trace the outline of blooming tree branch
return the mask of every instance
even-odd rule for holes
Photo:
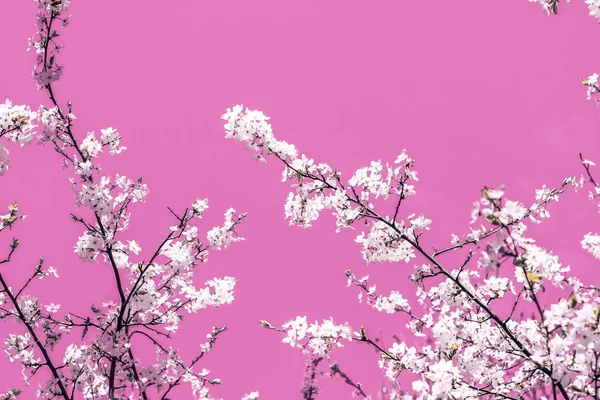
[[[375,160],[367,167],[358,169],[347,182],[342,182],[340,172],[324,163],[316,163],[305,155],[299,155],[294,145],[276,139],[266,116],[261,112],[235,106],[224,114],[226,137],[245,143],[260,162],[270,155],[284,163],[283,180],[291,180],[296,191],[289,194],[284,211],[291,224],[308,228],[324,210],[332,210],[338,231],[361,221],[370,229],[357,235],[356,242],[360,244],[365,262],[411,262],[421,259],[425,264],[416,265],[410,278],[416,285],[416,294],[421,311],[417,313],[400,291],[392,291],[389,296],[377,294],[376,285],[368,286],[368,277],[357,278],[347,270],[348,283],[362,289],[359,297],[381,312],[406,314],[411,318],[407,325],[416,337],[430,336],[434,344],[418,349],[399,341],[387,350],[368,337],[364,328],[352,334],[349,325],[335,325],[332,319],[309,326],[305,317],[299,317],[276,329],[265,320],[260,323],[265,327],[286,333],[283,342],[298,348],[310,357],[328,357],[333,348],[342,346],[343,339],[364,342],[378,350],[381,355],[379,365],[395,388],[392,399],[484,398],[540,398],[540,388],[555,398],[574,399],[600,395],[598,391],[598,322],[600,311],[600,291],[593,286],[585,286],[576,278],[567,275],[570,267],[563,267],[552,253],[536,245],[533,239],[526,236],[527,222],[537,224],[550,217],[547,204],[557,201],[566,187],[582,188],[583,179],[567,178],[555,189],[544,187],[536,191],[535,201],[528,207],[519,202],[506,199],[504,188],[483,188],[480,200],[474,203],[472,222],[482,221],[481,227],[462,237],[452,234],[451,247],[430,251],[421,246],[420,239],[432,222],[422,215],[411,214],[402,218],[402,204],[415,193],[416,173],[413,160],[403,151],[392,166]],[[471,246],[459,267],[450,268],[441,261],[442,255]],[[392,218],[378,212],[371,199],[395,197]],[[547,301],[540,298],[546,284],[567,295],[557,303],[544,308]],[[412,384],[412,391],[400,388],[400,376],[403,371],[418,377]],[[519,309],[531,309],[533,316],[517,318],[514,312]],[[513,303],[507,316],[495,305]],[[500,267],[509,268],[508,276],[498,274]],[[477,251],[479,255],[476,265],[472,262]]]
[[[196,224],[208,207],[208,199],[198,199],[180,213],[169,209],[176,222],[157,246],[148,260],[135,260],[142,249],[135,240],[122,241],[123,232],[128,229],[132,204],[144,202],[149,190],[141,178],[134,180],[118,174],[113,177],[102,175],[97,159],[105,149],[113,156],[127,149],[120,144],[121,136],[115,128],[102,129],[100,137],[89,131],[81,141],[75,131],[72,102],[62,108],[52,86],[62,76],[63,68],[56,59],[63,47],[56,41],[60,36],[59,29],[68,26],[71,17],[66,15],[71,0],[34,0],[38,9],[35,35],[29,41],[30,49],[36,49],[37,61],[33,73],[38,89],[48,92],[52,107],[41,106],[36,113],[26,106],[15,106],[8,100],[0,108],[0,135],[24,146],[34,141],[51,146],[63,158],[63,167],[75,174],[70,180],[81,215],[71,214],[72,220],[81,226],[83,231],[75,247],[75,253],[84,262],[105,264],[114,280],[119,300],[90,305],[91,314],[82,316],[67,312],[60,316],[58,304],[41,305],[39,300],[27,294],[25,290],[36,277],[59,276],[54,268],[44,269],[42,259],[24,286],[15,294],[0,272],[0,313],[24,324],[25,334],[10,334],[4,344],[10,360],[21,364],[25,383],[43,367],[50,373],[50,378],[37,389],[37,398],[71,400],[76,398],[111,399],[169,399],[173,389],[185,382],[190,383],[194,399],[213,399],[208,388],[221,382],[218,378],[208,378],[209,370],[195,370],[200,360],[211,350],[226,327],[213,327],[197,354],[187,363],[177,350],[168,345],[168,341],[177,330],[184,313],[195,313],[208,307],[216,307],[233,302],[236,281],[233,277],[213,278],[198,288],[193,281],[195,266],[208,260],[209,251],[224,249],[244,239],[237,234],[237,227],[247,216],[230,209],[225,212],[225,223],[209,230],[203,240]],[[71,343],[60,362],[50,351],[73,329],[80,331],[82,344]],[[135,355],[136,345],[144,342],[156,348],[156,362],[146,366]],[[12,225],[20,217],[16,203],[10,207],[10,214],[2,217],[1,230]],[[7,150],[0,146],[0,176],[8,169]],[[0,398],[13,398],[22,392],[14,387]],[[8,263],[19,243],[14,239],[8,257],[1,264]],[[257,391],[245,396],[246,400],[259,398]]]

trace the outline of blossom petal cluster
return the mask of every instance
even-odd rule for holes
[[[305,316],[299,316],[294,320],[290,321],[282,326],[287,335],[282,341],[292,347],[296,347],[302,349],[302,353],[315,355],[319,357],[327,357],[333,348],[343,346],[341,339],[352,340],[352,333],[348,324],[335,325],[332,318],[323,320],[322,325],[317,322],[309,325]]]

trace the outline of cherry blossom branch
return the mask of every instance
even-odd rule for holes
[[[127,306],[123,287],[117,265],[113,255],[113,250],[112,245],[108,245],[106,250],[115,278],[117,289],[121,302],[120,314],[117,320],[117,326],[113,336],[115,345],[119,332],[123,329],[122,318]],[[55,107],[61,120],[66,122],[65,127],[65,132],[71,141],[70,146],[76,150],[84,163],[89,159],[81,149],[74,136],[71,129],[71,118],[66,118],[54,94],[52,86],[52,82],[50,79],[43,87],[48,91],[50,99]],[[109,398],[115,398],[115,376],[117,360],[117,356],[111,356],[111,360],[109,376]],[[49,20],[43,19],[46,26],[46,38],[54,37],[52,30],[52,25],[55,19],[59,14],[52,10]],[[44,59],[43,66],[43,73],[46,74],[52,66],[48,64],[48,57],[50,40],[46,40],[44,44],[43,54]],[[103,224],[98,212],[94,211],[94,215],[103,237],[107,237],[107,231]],[[141,388],[138,372],[133,361],[132,366],[133,375],[139,387]],[[60,149],[59,153],[64,156],[65,154],[61,147],[54,141],[55,148]],[[135,360],[131,348],[128,348],[128,354],[132,361]],[[142,388],[141,395],[144,400],[149,399]],[[88,175],[87,180],[92,183],[92,176]],[[119,213],[126,207],[128,203],[124,204]],[[54,58],[50,58],[51,62]],[[117,228],[115,226],[115,234]],[[69,108],[71,108],[70,101]]]
[[[181,366],[186,370],[191,370],[194,366],[214,345],[219,335],[223,332],[227,330],[226,326],[221,327],[214,327],[212,333],[211,333],[209,342],[205,346],[203,351],[191,361],[189,367]],[[168,400],[167,396],[170,391],[174,388],[179,385],[183,375],[180,375],[174,382],[170,383],[167,389],[161,398],[161,400]]]
[[[50,79],[43,87],[47,90],[51,101],[56,108],[61,120],[66,121],[67,123],[65,132],[72,141],[72,145],[77,151],[83,162],[87,162],[87,157],[80,149],[71,130],[71,119],[65,117],[54,95],[52,85],[52,80]],[[52,32],[52,25],[55,20],[60,14],[58,11],[51,11],[49,20],[44,19],[43,22],[46,27],[46,39],[43,48],[43,59],[44,57],[42,68],[43,74],[48,74],[48,72],[52,70],[53,57],[50,57],[51,63],[49,66],[48,61],[50,38],[54,37],[58,34]],[[55,144],[56,148],[60,148],[56,143]],[[69,109],[70,107],[70,101],[69,103]]]
[[[43,258],[42,259],[41,257],[39,262],[36,266],[34,273],[30,276],[26,282],[20,289],[14,297],[18,299],[23,291],[28,287],[35,277],[42,274]]]
[[[417,243],[398,228],[395,221],[390,222],[362,204],[355,194],[355,198],[347,196],[348,200],[361,206],[368,214],[372,218],[383,223],[396,232],[400,238],[408,243],[431,263],[436,266],[441,273],[459,287],[462,292],[489,315],[489,316],[519,348],[528,359],[536,364],[541,371],[550,378],[551,382],[557,387],[565,399],[568,399],[568,395],[563,385],[557,379],[552,377],[552,371],[531,359],[532,353],[514,335],[502,320],[489,308],[472,293],[456,278],[431,255],[427,252]],[[337,189],[317,176],[306,173],[295,168],[278,154],[269,148],[269,151],[272,153],[297,175],[320,182],[327,188],[332,189]],[[551,192],[554,194],[562,193],[562,189],[568,184],[564,182],[559,189],[555,189]],[[527,218],[532,213],[532,209],[528,209],[522,218]],[[518,223],[518,219],[504,226],[509,226]],[[542,205],[551,201],[551,198],[541,203]]]
[[[432,257],[436,257],[443,254],[457,249],[462,248],[468,245],[476,244],[482,240],[487,238],[495,234],[505,228],[505,226],[498,226],[498,227],[491,229],[480,235],[475,238],[466,239],[459,243],[445,248],[441,250],[433,249]]]
[[[384,310],[389,313],[400,312],[407,314],[413,319],[424,325],[426,323],[414,314],[411,310],[408,302],[404,300],[398,292],[394,292],[388,297],[376,294],[375,290],[376,286],[367,287],[368,283],[368,275],[359,280],[349,269],[343,272],[348,278],[348,285],[353,284],[363,290],[366,294],[367,300],[372,306],[380,311]],[[359,293],[359,301],[362,301],[363,294]]]
[[[429,253],[420,245],[419,238],[432,222],[422,216],[409,215],[408,222],[398,219],[400,201],[416,192],[408,180],[416,181],[416,172],[412,171],[413,161],[403,151],[396,161],[397,168],[374,160],[369,167],[358,169],[345,186],[340,181],[339,172],[325,164],[318,164],[304,155],[300,156],[293,145],[276,140],[264,114],[236,106],[224,115],[226,136],[246,143],[260,162],[264,155],[273,155],[285,165],[284,179],[295,179],[296,194],[290,193],[284,209],[291,225],[310,226],[323,209],[333,209],[338,229],[348,227],[357,220],[364,219],[372,229],[369,234],[361,233],[355,240],[363,245],[363,258],[367,261],[408,262],[419,254],[430,264],[417,267],[411,278],[418,286],[419,303],[430,300],[433,306],[426,316],[428,329],[446,329],[448,308],[443,309],[440,305],[468,313],[451,332],[454,338],[444,337],[436,354],[424,347],[422,356],[437,361],[432,372],[413,362],[410,357],[416,350],[402,343],[383,354],[388,376],[392,379],[392,372],[406,369],[423,374],[434,382],[442,382],[443,374],[464,373],[459,370],[449,370],[452,358],[463,347],[462,354],[479,347],[480,366],[494,358],[498,345],[509,358],[500,365],[516,377],[505,385],[505,390],[530,393],[536,386],[524,386],[516,380],[523,376],[530,380],[550,383],[555,391],[566,399],[568,395],[563,379],[545,359],[550,356],[550,332],[556,332],[555,323],[547,321],[536,293],[543,278],[550,279],[555,286],[562,285],[581,287],[577,280],[563,277],[564,269],[545,252],[521,235],[526,228],[523,222],[527,217],[534,223],[541,222],[535,218],[548,218],[547,204],[557,201],[565,186],[572,184],[576,189],[579,184],[567,177],[557,189],[536,190],[536,202],[528,209],[518,202],[503,201],[504,190],[483,188],[481,204],[485,207],[482,211],[479,202],[473,215],[474,219],[481,217],[496,227],[474,231],[462,242],[454,234],[451,247]],[[516,278],[524,285],[517,295],[512,283],[505,278],[487,277],[483,287],[477,288],[469,282],[470,276],[479,276],[477,272],[466,269],[474,254],[471,250],[458,269],[452,271],[441,263],[437,256],[469,244],[474,244],[493,235],[498,237],[485,247],[490,257],[496,257],[498,265],[512,258],[516,268]],[[344,328],[325,319],[323,326],[313,325],[307,328],[303,316],[282,326],[287,336],[283,341],[302,350],[323,356],[346,335]],[[503,321],[491,307],[491,303],[509,290],[517,296],[510,315],[512,316],[520,299],[527,298],[533,302],[542,321],[530,320],[517,324],[510,320]],[[348,281],[362,288],[378,310],[392,312],[402,311],[405,300],[394,292],[387,298],[375,296],[373,289],[352,278]],[[392,219],[382,216],[369,201],[370,196],[399,196]],[[440,275],[446,280],[426,293],[422,280]],[[537,346],[518,329],[530,329],[545,348],[531,350]],[[411,317],[411,330],[420,336],[423,324]],[[549,258],[546,271],[539,271],[537,255]],[[363,329],[357,338],[383,350],[376,343],[367,340]],[[428,390],[428,384],[423,380],[417,382],[416,391]],[[493,264],[482,257],[478,262],[479,267]],[[441,313],[436,326],[433,320],[433,312]],[[325,328],[326,332],[336,331],[337,335],[317,333]],[[305,338],[309,341],[304,346],[295,342]],[[438,395],[456,389],[453,384]],[[271,325],[263,320],[262,325],[272,330]],[[526,252],[521,256],[518,248],[523,248]],[[481,389],[489,390],[484,381]],[[493,361],[489,361],[488,367],[494,366]],[[469,333],[460,333],[467,328]]]
[[[9,298],[17,314],[18,319],[24,324],[33,341],[43,357],[45,364],[49,369],[60,391],[61,397],[65,400],[71,400],[69,396],[56,367],[46,349],[39,339],[28,318],[24,314],[20,306],[16,296],[12,294],[10,288],[6,282],[2,273],[0,273],[0,284],[3,290]],[[13,238],[13,243],[10,245],[11,249],[6,259],[0,261],[0,264],[2,264],[10,262],[12,256],[18,245],[18,240]]]
[[[154,337],[170,338],[170,332],[175,331],[184,311],[194,313],[208,306],[217,306],[231,302],[236,281],[233,277],[215,278],[206,282],[206,287],[197,289],[193,282],[193,268],[200,262],[206,261],[208,250],[226,248],[232,243],[243,240],[235,229],[245,218],[245,214],[238,214],[232,209],[225,211],[225,223],[208,231],[204,245],[198,237],[197,227],[190,223],[192,218],[201,218],[204,210],[208,208],[207,200],[198,199],[179,217],[169,208],[179,223],[160,244],[149,262],[132,263],[129,259],[132,254],[138,255],[141,249],[134,240],[127,245],[116,239],[129,225],[129,207],[132,203],[143,202],[149,190],[140,178],[135,182],[117,174],[114,179],[99,175],[100,168],[93,163],[104,147],[110,147],[109,155],[117,154],[126,148],[119,145],[121,137],[114,128],[103,129],[100,141],[92,131],[80,143],[76,139],[73,129],[72,103],[67,101],[68,112],[60,106],[52,84],[62,76],[62,66],[56,63],[55,58],[62,46],[54,40],[60,35],[55,28],[60,21],[65,27],[70,19],[63,17],[71,0],[33,0],[38,9],[35,36],[29,40],[30,47],[37,51],[37,63],[33,72],[39,90],[47,91],[53,108],[41,106],[37,114],[25,106],[15,106],[9,101],[0,106],[0,135],[23,145],[30,143],[34,136],[35,121],[41,122],[40,144],[52,143],[54,150],[61,155],[66,169],[73,168],[77,177],[70,182],[76,194],[76,204],[91,209],[93,217],[90,222],[71,213],[71,218],[85,227],[84,235],[79,237],[75,252],[83,261],[94,262],[99,255],[110,266],[119,298],[118,304],[110,301],[98,307],[91,305],[92,317],[67,313],[63,322],[54,317],[60,306],[52,303],[46,306],[47,313],[42,312],[37,299],[23,294],[36,276],[57,275],[52,267],[42,272],[42,261],[13,299],[24,304],[16,313],[0,305],[4,317],[29,318],[25,321],[32,329],[41,326],[46,336],[44,344],[35,336],[36,344],[43,347],[42,351],[52,350],[64,332],[70,332],[72,328],[82,328],[82,341],[92,327],[96,335],[90,345],[69,345],[66,351],[63,365],[56,365],[55,371],[67,371],[61,383],[65,389],[72,383],[71,398],[77,388],[87,396],[116,398],[129,395],[147,399],[147,386],[163,388],[170,382],[178,385],[182,379],[191,383],[194,395],[205,395],[204,383],[217,384],[220,380],[206,378],[208,371],[196,373],[191,369],[214,344],[214,340],[202,346],[202,353],[187,367],[180,362],[176,351],[165,349]],[[10,359],[21,358],[25,351],[31,360],[21,360],[24,379],[26,370],[32,376],[43,364],[34,358],[28,336],[11,335],[5,343]],[[157,355],[157,364],[140,369],[130,342],[135,331],[149,338],[161,353]],[[161,374],[154,375],[161,364],[173,362],[181,369],[177,377],[171,379],[164,368]],[[58,395],[51,378],[38,392],[38,396],[53,398]],[[0,142],[0,176],[8,169],[7,151]],[[11,225],[17,217],[15,204],[11,214],[0,221],[0,230]],[[160,265],[155,261],[161,254],[169,260]],[[258,398],[258,391],[245,396],[245,400]],[[226,328],[216,328],[215,335]],[[12,397],[16,392],[12,391],[5,395]],[[20,343],[26,340],[25,349]],[[120,193],[112,195],[116,188]]]
[[[588,160],[584,159],[582,153],[579,153],[579,156],[581,164],[584,168],[586,172],[587,176],[589,182],[592,183],[595,188],[596,188],[600,187],[593,177],[590,168],[591,166],[595,165],[594,163]],[[594,197],[599,196],[600,194],[595,194]]]
[[[143,278],[144,274],[149,268],[144,269],[139,275],[138,280],[126,298],[118,267],[113,254],[113,249],[112,245],[108,245],[105,252],[111,265],[114,276],[118,294],[121,302],[119,315],[117,319],[117,325],[113,336],[116,346],[116,341],[120,331],[124,328],[127,333],[128,328],[124,322],[124,315],[131,299],[137,292],[138,284]],[[49,93],[51,100],[61,119],[66,122],[66,133],[70,140],[70,147],[73,147],[81,157],[84,164],[88,159],[75,138],[71,129],[71,118],[66,118],[57,101],[52,89],[52,83],[48,82],[45,86]],[[117,356],[111,356],[109,379],[109,398],[115,397],[115,382],[117,362]],[[102,237],[108,237],[108,232],[104,225],[98,212],[94,211],[94,216]],[[138,387],[144,387],[140,383],[139,376],[134,361],[132,367],[133,376],[138,383]],[[157,250],[153,259],[157,256],[164,245],[168,240],[172,239],[172,232]],[[120,208],[118,215],[119,219],[129,203],[127,200]],[[53,13],[47,28],[48,35],[50,35],[51,28],[55,14]],[[135,360],[131,347],[127,352],[131,360]],[[140,394],[144,400],[149,399],[143,388]],[[44,48],[45,61],[48,51],[48,42]],[[93,183],[92,175],[85,176],[90,183]],[[118,229],[118,225],[114,227],[113,239]],[[56,142],[54,142],[56,149],[60,148]],[[48,70],[44,62],[44,71]]]

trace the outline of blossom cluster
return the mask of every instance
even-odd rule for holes
[[[32,142],[34,138],[37,118],[37,114],[31,110],[27,105],[13,105],[11,101],[7,99],[4,104],[0,104],[0,137],[5,137],[14,142],[24,146]],[[4,143],[0,142],[0,176],[3,176],[5,172],[9,169],[10,161],[8,158],[9,151],[5,147]]]
[[[332,211],[335,218],[337,230],[350,227],[355,221],[364,220],[370,227],[370,232],[366,234],[362,232],[355,240],[363,246],[363,258],[368,261],[409,261],[414,255],[406,240],[418,240],[418,236],[425,230],[429,229],[430,220],[421,215],[417,217],[411,215],[405,220],[396,221],[396,218],[372,222],[374,206],[370,198],[395,196],[399,204],[406,198],[415,194],[414,182],[418,180],[416,171],[412,168],[414,161],[403,150],[392,165],[388,164],[383,165],[381,161],[373,161],[370,166],[357,170],[345,186],[340,179],[341,174],[324,163],[317,164],[311,159],[304,155],[299,156],[295,146],[276,139],[266,116],[260,111],[244,110],[242,105],[236,105],[224,114],[226,138],[232,138],[246,144],[259,160],[264,160],[264,155],[273,155],[284,163],[283,181],[294,180],[295,192],[289,193],[285,206],[285,217],[290,220],[290,225],[298,225],[307,228],[320,216],[320,212],[326,209]]]
[[[56,40],[60,35],[56,27],[58,23],[64,28],[70,23],[70,16],[65,16],[70,4],[70,0],[33,0],[38,9],[36,17],[36,31],[33,37],[29,39],[29,49],[35,49],[36,53],[36,64],[33,70],[33,75],[36,81],[38,89],[48,88],[50,84],[60,79],[63,73],[63,66],[56,62],[56,57],[63,48]]]
[[[308,324],[306,316],[301,317],[299,316],[294,320],[290,321],[282,326],[282,331],[286,333],[283,343],[289,344],[292,347],[297,347],[305,354],[309,354],[318,358],[327,357],[333,348],[343,346],[341,340],[343,339],[351,341],[353,335],[347,323],[339,325],[335,325],[332,318],[323,320],[321,325],[316,320],[314,324]],[[261,321],[262,326],[271,329],[276,329],[271,324],[266,321]]]
[[[539,3],[541,6],[543,11],[549,15],[558,13],[558,6],[559,0],[528,0],[528,2]],[[584,2],[587,6],[589,11],[589,15],[595,18],[600,23],[600,0],[584,0]],[[568,4],[571,0],[567,0]]]

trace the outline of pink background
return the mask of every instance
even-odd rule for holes
[[[600,29],[581,1],[562,6],[560,16],[548,19],[536,5],[520,0],[508,2],[488,1],[316,1],[133,1],[72,1],[72,23],[59,41],[66,46],[61,58],[66,73],[55,89],[59,99],[73,101],[78,137],[111,126],[119,128],[129,149],[120,156],[100,159],[107,172],[144,177],[151,191],[147,204],[133,207],[132,230],[122,238],[138,240],[148,255],[173,223],[166,206],[181,210],[197,197],[209,197],[211,207],[201,227],[208,229],[222,221],[222,214],[229,206],[250,214],[239,230],[248,240],[212,257],[198,271],[201,279],[232,274],[239,280],[234,304],[187,318],[173,344],[187,352],[196,351],[211,325],[226,324],[230,327],[202,365],[224,381],[213,394],[231,400],[258,389],[262,399],[297,399],[304,361],[298,352],[281,343],[282,335],[259,328],[259,318],[279,325],[299,314],[313,320],[333,316],[336,322],[349,321],[356,329],[362,324],[374,335],[382,328],[386,337],[405,331],[403,317],[379,314],[356,301],[357,289],[347,288],[343,270],[350,268],[359,276],[369,273],[384,291],[394,287],[413,293],[405,281],[413,267],[402,264],[364,265],[352,231],[335,234],[333,219],[327,215],[309,230],[288,227],[283,218],[283,203],[290,187],[280,183],[281,165],[272,160],[266,166],[256,164],[242,145],[225,140],[220,117],[227,107],[240,103],[269,114],[276,135],[319,161],[327,162],[343,171],[346,178],[373,159],[393,161],[404,147],[416,161],[419,174],[418,194],[407,207],[434,220],[426,244],[441,247],[449,243],[450,233],[467,233],[471,205],[483,185],[507,184],[509,198],[531,203],[536,187],[559,184],[565,176],[579,174],[578,153],[600,162],[597,134],[600,118],[595,104],[587,101],[580,80],[600,68],[600,55],[591,50]],[[10,146],[12,167],[1,183],[0,200],[2,207],[17,199],[28,219],[13,230],[23,243],[12,263],[1,268],[15,288],[32,270],[39,256],[60,270],[60,280],[37,283],[32,291],[44,301],[62,303],[64,309],[86,312],[90,304],[116,298],[107,266],[80,263],[71,251],[81,230],[67,215],[74,210],[72,193],[58,156],[48,148]],[[30,77],[35,55],[24,50],[34,28],[34,6],[27,0],[5,0],[0,18],[3,60],[0,64],[0,99],[9,98],[18,104],[50,104]],[[551,248],[589,282],[597,280],[597,261],[580,249],[579,241],[587,231],[598,231],[598,214],[585,195],[568,193],[551,209],[554,219],[536,229],[539,244]],[[344,370],[373,394],[382,382],[375,352],[359,343],[333,354]],[[349,398],[350,388],[338,380],[322,380],[322,399]],[[0,392],[17,383],[18,367],[1,358]],[[0,337],[20,329],[11,322],[0,324]],[[7,243],[12,233],[5,232],[0,243]],[[177,398],[189,397],[187,387]]]

